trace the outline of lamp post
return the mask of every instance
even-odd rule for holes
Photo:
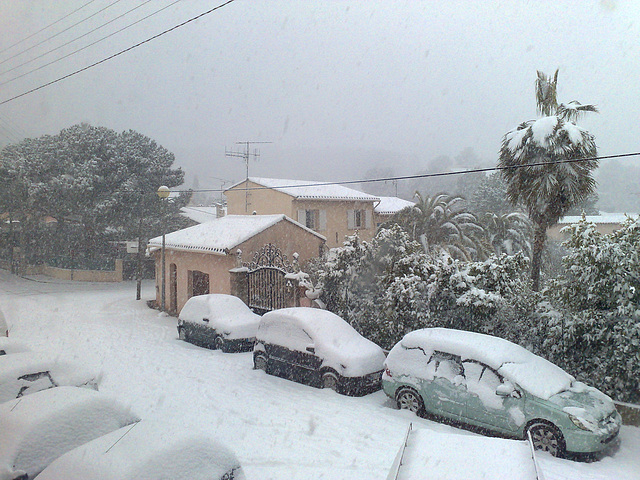
[[[166,311],[166,280],[165,257],[165,235],[166,225],[163,217],[162,226],[162,237],[161,260],[161,274],[162,278],[161,281],[161,311],[164,312]],[[157,191],[157,194],[163,202],[170,195],[170,189],[166,186],[160,186]],[[163,213],[165,213],[164,210],[163,206]]]

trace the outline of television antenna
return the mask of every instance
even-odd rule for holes
[[[248,213],[249,199],[248,178],[249,180],[249,160],[252,159],[256,162],[260,155],[257,149],[250,153],[250,146],[256,144],[270,144],[274,142],[266,141],[244,141],[242,142],[236,142],[236,145],[244,145],[245,147],[244,151],[227,150],[225,147],[225,156],[230,157],[242,158],[244,160],[246,168],[246,179],[245,200],[245,212]]]

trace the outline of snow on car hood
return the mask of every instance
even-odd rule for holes
[[[20,352],[12,354],[0,356],[0,402],[15,399],[21,388],[31,382],[36,383],[37,379],[25,380],[20,380],[20,377],[37,375],[43,373],[42,379],[45,385],[48,380],[49,386],[40,388],[34,385],[37,391],[54,386],[87,386],[91,388],[97,388],[102,375],[89,370],[81,365],[60,360],[50,355],[38,352]]]
[[[331,367],[344,376],[349,377],[361,376],[383,370],[384,366],[385,357],[384,353],[380,347],[374,343],[363,337],[355,338],[338,338],[334,337],[327,342],[316,343],[316,354],[320,357],[324,359],[323,365]]]
[[[611,398],[593,387],[588,386],[581,382],[574,382],[570,388],[566,390],[556,394],[549,398],[549,401],[556,405],[566,413],[572,415],[581,419],[583,423],[596,433],[606,433],[601,429],[608,430],[607,419],[611,419],[613,413],[617,418],[615,406]],[[613,417],[612,422],[616,423],[617,419]]]

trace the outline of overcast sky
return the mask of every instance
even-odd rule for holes
[[[387,169],[400,176],[423,170],[441,155],[453,157],[470,147],[480,161],[494,165],[503,133],[536,116],[534,86],[537,68],[549,74],[559,67],[559,100],[596,104],[601,112],[579,122],[595,135],[601,155],[639,151],[640,1],[515,1],[287,1],[237,0],[209,15],[89,70],[0,106],[0,143],[57,132],[81,121],[118,130],[135,129],[176,154],[176,164],[186,169],[188,186],[197,174],[200,187],[220,188],[219,178],[238,181],[244,177],[244,164],[240,158],[225,157],[225,151],[240,141],[268,141],[274,143],[254,146],[260,150],[260,160],[250,163],[250,175],[325,180],[359,179],[372,168]],[[104,58],[220,4],[223,0],[184,0],[100,43],[13,81],[18,76],[81,48],[170,4],[173,0],[123,0],[73,27],[115,0],[96,0],[55,25],[10,48],[14,44],[85,4],[89,0],[4,0],[0,2],[0,102]],[[141,7],[89,35],[25,65],[20,65],[85,33],[137,6]]]

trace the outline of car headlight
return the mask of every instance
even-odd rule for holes
[[[587,431],[595,432],[596,429],[594,425],[590,422],[586,420],[568,413],[569,420],[570,419],[574,425],[580,429]]]

